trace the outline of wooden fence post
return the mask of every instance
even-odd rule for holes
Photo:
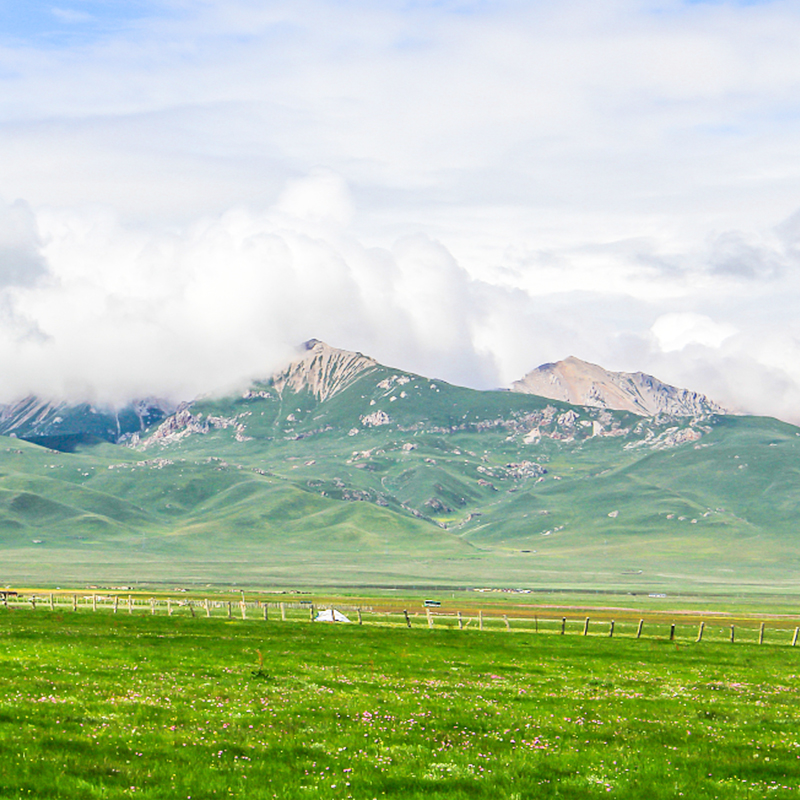
[[[511,629],[510,622],[507,616],[508,615],[503,615],[504,622],[508,631],[512,630]]]
[[[644,620],[640,618],[638,625],[636,638],[639,639],[641,636],[643,628]]]
[[[151,615],[155,615],[156,613],[155,602],[155,598],[151,597],[150,599],[151,611]]]
[[[282,601],[280,604],[281,619],[284,621],[286,620],[285,605]]]
[[[479,618],[478,616],[479,622],[479,630],[483,630],[483,615],[482,610],[479,610]]]
[[[362,617],[362,613],[360,608],[358,608],[357,611],[358,620],[358,624],[361,625],[363,624]]]
[[[675,624],[673,623],[671,624],[670,633],[670,641],[674,641],[675,628]]]
[[[131,595],[129,595],[128,598],[128,613],[131,614],[133,613],[133,599]]]
[[[72,609],[73,611],[77,611],[77,595],[73,594],[72,599]]]
[[[241,617],[243,621],[246,620],[246,604],[244,600],[240,601],[240,607]]]
[[[561,632],[562,635],[566,634],[565,633],[566,623],[566,617],[562,617]]]
[[[208,598],[204,598],[204,605],[206,613],[207,618],[210,618],[211,614],[211,612]]]
[[[615,621],[612,619],[610,622],[609,638],[613,637]]]
[[[118,611],[118,596],[114,595],[113,606],[113,612],[115,615]]]
[[[49,602],[50,610],[53,611],[54,609],[54,600],[53,595],[54,594],[50,593],[49,598]]]
[[[403,612],[408,629],[409,628],[411,628],[411,623],[409,615],[407,610],[404,609]]]
[[[463,623],[463,619],[462,612],[458,610],[457,614],[458,618],[458,624],[459,630],[463,630],[464,626]]]
[[[758,641],[759,645],[763,644],[764,636],[765,624],[763,621],[760,625],[759,635],[759,639]]]
[[[797,646],[796,645],[798,637],[798,633],[800,633],[800,627],[796,627],[793,635],[791,647]]]
[[[704,621],[701,621],[699,627],[698,634],[696,642],[700,643],[702,639],[704,630]]]
[[[590,619],[589,617],[586,617],[584,626],[583,635],[587,637],[588,634]]]
[[[167,597],[167,604],[168,616],[172,616],[172,603],[171,598]]]
[[[227,601],[227,617],[230,621],[232,618],[232,605],[231,600]]]
[[[93,612],[97,612],[97,598],[96,594],[92,594],[92,608]]]
[[[263,612],[263,617],[264,621],[268,621],[268,604],[269,603],[265,602],[262,604]]]
[[[195,618],[195,613],[192,601],[190,600],[189,599],[188,604],[189,608],[192,618]]]
[[[735,626],[731,623],[730,630],[730,642],[733,643],[735,642]]]
[[[35,610],[36,606],[36,597],[35,595],[31,595],[30,601],[32,609]]]
[[[427,621],[429,629],[433,629],[433,621],[430,609],[426,607],[426,613]]]

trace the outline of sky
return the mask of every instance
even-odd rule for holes
[[[386,364],[476,388],[502,388],[540,364],[573,355],[614,370],[641,371],[704,393],[730,408],[800,423],[800,5],[795,2],[652,0],[296,0],[66,0],[59,2],[0,0],[0,402],[34,394],[114,404],[151,394],[184,400],[268,375],[310,337],[371,355]]]

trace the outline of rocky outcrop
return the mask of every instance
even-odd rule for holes
[[[360,417],[361,424],[367,427],[376,427],[390,424],[392,419],[384,412],[380,410]]]
[[[152,434],[140,442],[138,435],[131,442],[131,446],[146,448],[155,444],[166,445],[175,443],[195,434],[205,435],[214,430],[234,429],[234,438],[240,442],[248,441],[252,438],[245,435],[245,424],[243,420],[250,416],[250,412],[244,412],[233,417],[229,417],[210,415],[204,418],[202,413],[193,414],[189,406],[185,406],[161,423]]]
[[[576,405],[626,411],[645,416],[665,415],[698,417],[710,414],[729,414],[725,409],[702,394],[672,386],[642,372],[629,373],[608,371],[601,367],[570,356],[562,361],[542,365],[511,385],[511,390],[516,392],[536,395]]]

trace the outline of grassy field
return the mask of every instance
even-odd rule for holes
[[[797,720],[800,694],[800,649],[789,647],[790,630],[779,629],[763,644],[725,642],[723,629],[696,645],[694,619],[679,626],[673,642],[655,617],[646,637],[636,640],[633,620],[621,620],[613,639],[600,624],[591,635],[558,635],[555,618],[543,622],[538,635],[529,629],[508,631],[496,616],[486,630],[426,627],[424,614],[408,629],[381,617],[364,626],[309,624],[296,609],[292,621],[229,620],[223,615],[190,617],[185,607],[172,616],[45,609],[0,609],[0,796],[7,798],[246,798],[592,798],[718,798],[795,797],[800,787],[800,745]],[[568,632],[577,633],[577,615]]]

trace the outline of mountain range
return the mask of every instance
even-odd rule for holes
[[[559,362],[544,364],[511,385],[511,391],[549,398],[575,405],[625,411],[644,416],[663,414],[675,416],[697,416],[726,413],[725,409],[703,395],[663,383],[654,377],[643,373],[612,372],[573,356]],[[71,452],[78,446],[103,441],[119,444],[125,443],[188,405],[154,397],[135,400],[120,408],[85,403],[71,404],[65,401],[47,401],[32,395],[18,401],[0,406],[0,435],[12,436],[55,449]],[[363,355],[333,348],[314,338],[303,344],[299,357],[270,379],[281,391],[285,388],[295,392],[308,389],[322,402],[345,389],[350,382],[363,373],[381,367],[375,360]]]
[[[632,591],[696,590],[797,591],[800,429],[773,419],[727,415],[713,401],[636,373],[611,373],[573,358],[538,369],[507,391],[476,391],[384,366],[371,358],[311,340],[290,365],[233,396],[202,398],[176,407],[145,400],[122,413],[82,406],[51,406],[31,399],[0,413],[3,432],[16,433],[0,450],[0,566],[7,582],[204,583],[409,586],[465,586],[625,588]]]

